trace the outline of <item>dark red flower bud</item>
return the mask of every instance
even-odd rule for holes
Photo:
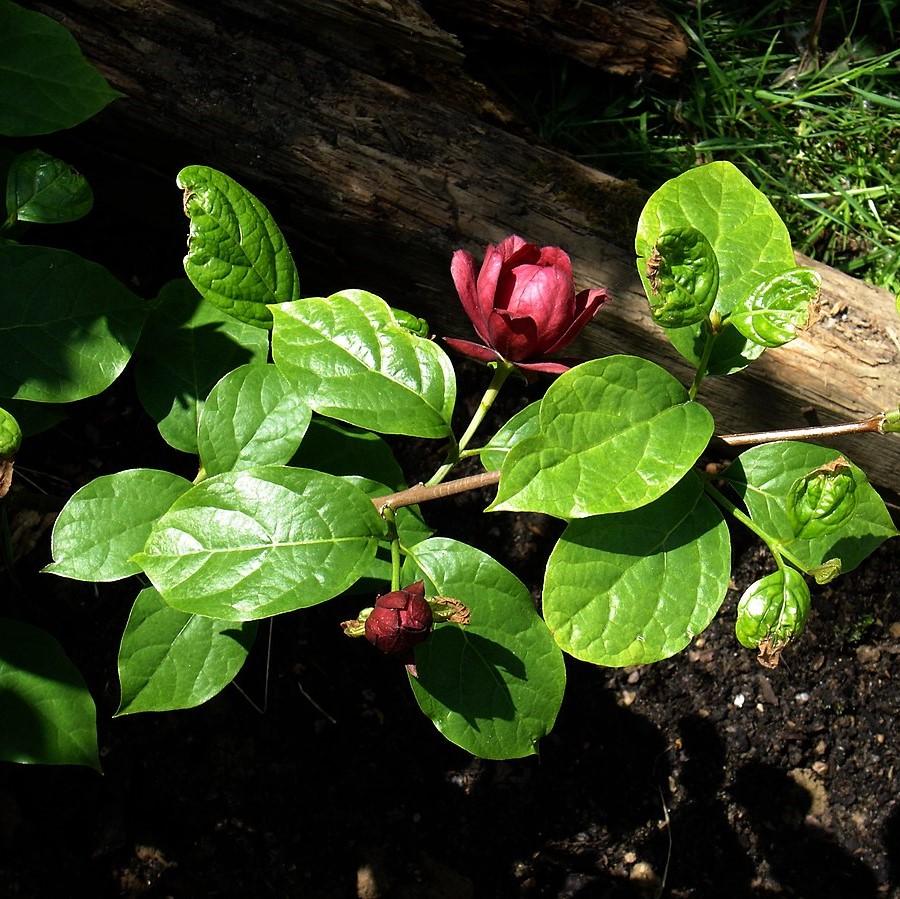
[[[433,616],[431,608],[425,598],[424,581],[419,581],[403,589],[377,597],[374,607],[365,622],[365,637],[377,648],[383,652],[393,654],[404,654],[426,639],[432,630]]]
[[[527,371],[562,373],[570,366],[560,361],[543,360],[545,355],[562,351],[610,299],[607,290],[600,288],[575,293],[570,257],[559,247],[538,247],[513,234],[498,245],[488,245],[480,272],[476,279],[474,259],[467,251],[459,250],[452,256],[451,273],[462,304],[483,344],[446,337],[446,342],[454,349],[480,361],[489,362],[502,358]]]

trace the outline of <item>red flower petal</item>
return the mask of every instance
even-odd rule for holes
[[[464,310],[472,323],[478,336],[483,340],[487,340],[486,319],[479,306],[474,261],[470,253],[463,250],[457,250],[453,255],[451,263],[451,274]]]
[[[545,348],[543,352],[549,355],[559,351],[569,344],[580,332],[599,310],[611,300],[609,292],[604,288],[580,291],[575,298],[575,305],[578,312],[573,322],[559,338],[550,346]]]
[[[554,362],[549,361],[545,362],[525,363],[515,363],[518,368],[527,372],[531,372],[549,374],[562,374],[569,370],[571,366],[560,362]]]
[[[494,310],[488,320],[489,342],[502,356],[511,361],[525,360],[536,355],[538,339],[538,329],[534,320],[528,316],[519,317],[513,316],[505,310]]]
[[[466,340],[444,337],[442,340],[454,350],[464,355],[481,362],[491,362],[502,361],[502,357],[494,350],[484,346]]]

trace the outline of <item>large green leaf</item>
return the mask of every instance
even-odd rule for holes
[[[262,618],[322,602],[338,594],[354,583],[375,553],[378,539],[385,537],[384,524],[368,496],[341,478],[314,471],[277,466],[265,466],[254,469],[225,473],[203,481],[181,496],[152,529],[143,552],[134,557],[169,605],[186,612],[231,620],[248,620]]]
[[[274,307],[273,355],[275,362],[319,414],[382,433],[437,438],[448,436],[456,391],[454,370],[446,354],[433,342],[412,334],[395,320],[393,312],[385,301],[365,291],[347,290],[326,298],[313,298]]]
[[[297,300],[300,296],[297,270],[283,235],[265,206],[252,194],[228,176],[209,167],[194,165],[182,169],[177,178],[178,186],[184,190],[184,209],[190,220],[189,245],[184,267],[188,277],[204,298],[227,313],[247,323],[260,327],[272,327],[268,304]]]
[[[612,356],[577,366],[557,378],[540,404],[540,433],[514,445],[503,464],[497,497],[489,509],[493,511],[538,511],[564,518],[579,518],[638,508],[663,495],[685,475],[706,447],[713,431],[713,419],[704,407],[689,400],[686,390],[679,382],[656,364],[633,356]]]
[[[712,246],[718,265],[718,290],[713,308],[720,318],[726,318],[765,280],[794,268],[795,262],[787,229],[766,197],[730,162],[714,162],[693,169],[663,184],[649,199],[640,217],[635,241],[639,273],[648,287],[647,263],[652,261],[654,249],[664,233],[689,228],[699,231]],[[726,323],[714,344],[708,370],[713,375],[741,369],[763,351]],[[697,338],[701,323],[667,332],[677,349],[696,365],[703,345]]]
[[[8,136],[24,136],[45,134],[71,127],[93,116],[114,99],[122,95],[111,88],[97,70],[85,60],[75,40],[63,26],[44,15],[26,10],[6,0],[0,1],[0,134]]]
[[[403,472],[386,442],[374,433],[339,424],[329,419],[314,417],[297,453],[291,461],[291,465],[314,469],[341,476],[356,475],[374,480],[390,487],[389,492],[403,489],[405,482]]]
[[[521,410],[505,423],[482,449],[479,455],[482,464],[486,470],[500,470],[511,448],[526,439],[540,434],[540,401],[530,404]]]
[[[97,478],[78,490],[69,500],[56,520],[52,533],[51,548],[54,562],[45,567],[44,571],[79,580],[100,582],[117,580],[140,572],[140,568],[130,558],[142,549],[153,525],[191,485],[189,481],[165,471],[150,469],[133,469]]]
[[[8,244],[0,248],[0,311],[0,396],[43,402],[69,402],[100,393],[117,378],[127,363],[138,340],[145,315],[145,304],[100,266],[62,250]]]
[[[166,604],[155,589],[147,588],[138,595],[123,634],[118,659],[121,698],[117,715],[190,708],[202,704],[217,694],[233,680],[243,665],[255,637],[257,626],[255,622],[239,623],[185,613]]]
[[[552,729],[566,688],[563,657],[536,611],[527,588],[497,561],[476,549],[448,538],[432,538],[413,547],[413,559],[427,580],[429,594],[460,599],[470,610],[470,624],[464,628],[453,624],[438,624],[430,639],[416,648],[417,677],[410,680],[419,706],[448,740],[482,758],[516,758],[536,753],[538,741]]]
[[[20,763],[85,765],[100,770],[97,745],[95,706],[81,675],[65,654],[59,643],[47,633],[29,624],[8,618],[0,619],[0,759]]]
[[[691,471],[678,485],[653,503],[632,511],[589,518],[570,523],[551,554],[547,567],[543,591],[543,612],[548,626],[562,650],[580,659],[599,665],[622,666],[651,663],[675,654],[708,626],[726,595],[730,574],[730,537],[724,518],[714,503],[706,497],[698,476]]]
[[[724,476],[742,498],[753,520],[810,569],[833,559],[839,559],[843,573],[852,570],[886,539],[898,533],[882,500],[857,466],[850,464],[848,469],[856,482],[855,491],[856,503],[852,515],[837,529],[808,539],[797,536],[788,509],[788,498],[791,487],[798,479],[823,466],[843,457],[835,450],[807,443],[784,441],[755,447],[743,453],[726,471]]]
[[[298,449],[311,418],[310,409],[293,390],[290,383],[273,365],[259,363],[241,366],[223,377],[210,392],[199,421],[198,445],[201,464],[206,476],[267,464],[287,463]]]
[[[187,453],[198,453],[197,437],[200,416],[208,394],[217,381],[229,371],[246,362],[265,362],[268,350],[268,335],[261,330],[238,321],[205,302],[187,280],[179,279],[164,285],[149,317],[136,353],[136,381],[139,398],[148,414],[157,422],[161,435],[172,446]]]
[[[39,150],[31,150],[17,156],[12,163],[7,177],[6,192],[6,211],[10,222],[15,220],[48,224],[74,221],[86,215],[93,206],[93,196],[90,186],[84,177],[68,164]]]

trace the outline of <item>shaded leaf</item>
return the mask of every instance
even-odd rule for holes
[[[563,657],[534,608],[528,589],[498,562],[473,547],[445,538],[431,538],[413,548],[413,559],[427,580],[427,593],[459,599],[470,611],[470,625],[438,624],[430,639],[416,648],[415,656],[418,678],[409,679],[418,704],[447,739],[481,758],[516,758],[536,753],[538,741],[552,729],[566,688]]]
[[[7,0],[0,0],[0,90],[0,134],[14,137],[45,134],[71,127],[92,117],[114,99],[123,95],[112,89],[96,69],[85,60],[74,38],[63,26],[44,15],[26,10]]]
[[[521,410],[505,423],[482,449],[480,456],[481,463],[487,471],[500,469],[512,447],[526,439],[538,435],[540,431],[540,401],[530,404]]]
[[[15,220],[48,224],[74,221],[86,215],[93,206],[93,196],[90,186],[84,177],[68,164],[39,150],[31,150],[17,156],[12,163],[7,177],[6,192],[6,210],[11,222]]]
[[[162,438],[176,449],[195,454],[199,452],[197,440],[199,421],[207,395],[221,377],[241,364],[252,362],[265,363],[268,349],[268,335],[261,330],[238,321],[205,302],[187,280],[179,279],[168,283],[162,289],[149,317],[136,353],[136,381],[139,398],[147,413],[156,421]]]
[[[146,312],[145,304],[103,268],[64,250],[8,244],[0,247],[0,268],[4,275],[0,285],[0,308],[4,311],[0,327],[0,396],[50,403],[69,402],[102,392],[121,374],[138,341]]]
[[[59,643],[46,632],[23,622],[0,617],[0,722],[0,759],[19,763],[84,765],[100,770],[97,745],[95,705],[81,675],[65,654]]]

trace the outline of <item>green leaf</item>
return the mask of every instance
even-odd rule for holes
[[[197,439],[200,417],[208,394],[217,381],[229,371],[244,363],[265,362],[268,350],[268,338],[265,332],[238,321],[204,302],[187,280],[179,279],[164,286],[149,317],[136,353],[136,381],[139,398],[146,411],[157,423],[163,439],[176,449],[195,454],[199,452]]]
[[[6,195],[6,212],[11,221],[23,221],[49,224],[70,222],[85,216],[93,206],[93,196],[90,186],[84,177],[68,164],[39,150],[31,150],[16,157],[7,176]]]
[[[428,593],[460,599],[470,610],[470,625],[438,624],[429,640],[417,647],[415,657],[418,677],[410,680],[418,705],[447,739],[479,757],[498,759],[520,757],[536,753],[537,742],[551,730],[560,707],[565,686],[565,668],[562,655],[536,612],[528,590],[514,575],[489,556],[469,546],[447,538],[431,538],[413,548],[414,561],[427,579]]]
[[[62,250],[9,244],[0,248],[0,309],[4,310],[0,324],[0,396],[43,402],[68,402],[98,394],[108,387],[125,368],[139,337],[145,314],[145,304],[100,266]]]
[[[166,604],[154,588],[141,590],[133,607],[122,638],[118,659],[121,699],[117,715],[191,708],[202,704],[216,695],[233,680],[242,667],[256,635],[256,622],[238,623],[184,613]]]
[[[22,439],[22,431],[16,419],[11,413],[0,407],[0,460],[12,458],[17,452],[21,445]]]
[[[542,400],[539,417],[540,433],[514,445],[503,464],[497,497],[489,511],[538,511],[564,518],[579,518],[636,508],[652,502],[673,487],[696,462],[712,435],[713,419],[704,407],[689,400],[686,390],[678,381],[654,363],[631,356],[613,356],[575,366],[556,380]]]
[[[730,578],[730,541],[727,523],[714,503],[706,497],[698,476],[691,471],[678,485],[653,503],[632,511],[589,518],[570,523],[551,554],[547,567],[543,591],[543,615],[558,645],[569,654],[595,665],[620,666],[646,664],[666,658],[681,650],[709,625],[724,599]]]
[[[400,490],[406,485],[403,473],[387,443],[375,433],[341,425],[331,420],[314,416],[297,453],[291,461],[293,466],[309,468],[340,476],[349,475],[358,475],[389,486],[388,492]]]
[[[308,406],[298,397],[287,380],[272,364],[257,363],[241,366],[223,377],[210,393],[200,418],[198,440],[200,460],[206,476],[268,464],[288,463],[297,450],[309,424],[311,413]]]
[[[530,404],[510,418],[482,449],[479,455],[482,465],[488,470],[500,470],[511,448],[526,439],[540,434],[540,401]]]
[[[735,631],[740,643],[748,648],[757,648],[764,640],[770,644],[772,651],[779,652],[789,642],[803,632],[810,609],[811,601],[810,592],[802,574],[793,568],[788,567],[776,571],[753,583],[744,593],[738,603]]]
[[[674,328],[695,324],[707,318],[714,304],[718,288],[718,264],[712,246],[701,232],[690,226],[663,231],[659,236],[649,257],[640,261],[639,269],[644,288],[650,304],[652,317],[661,327]]]
[[[687,228],[698,230],[711,245],[718,264],[719,282],[713,309],[722,320],[740,306],[761,283],[796,266],[787,229],[766,197],[730,162],[715,162],[692,169],[662,185],[649,199],[640,217],[635,244],[642,279],[647,279],[646,263],[664,232]],[[741,369],[763,351],[727,324],[720,332],[712,351],[708,370],[710,374],[721,374]],[[702,344],[697,348],[697,334],[701,324],[666,332],[677,350],[696,365],[699,361]]]
[[[782,346],[795,338],[799,330],[807,326],[809,318],[809,306],[818,296],[822,278],[812,269],[797,268],[766,279],[750,293],[746,300],[736,307],[729,320],[745,338],[766,347]]]
[[[63,26],[44,15],[26,10],[6,0],[0,0],[0,90],[0,134],[15,137],[45,134],[71,127],[92,117],[114,99],[123,95],[112,89],[98,71],[85,60],[75,40]]]
[[[184,494],[155,525],[142,552],[134,557],[169,605],[186,612],[231,620],[253,620],[309,606],[334,597],[355,582],[375,552],[378,539],[385,536],[384,524],[368,496],[340,478],[314,471],[265,465],[255,469],[225,473],[205,480]]]
[[[78,490],[68,501],[55,522],[51,539],[52,562],[43,571],[78,580],[101,582],[118,580],[140,572],[140,568],[130,558],[142,549],[154,524],[191,485],[186,479],[165,471],[150,469],[133,469],[97,478]]]
[[[59,643],[47,633],[24,622],[0,617],[0,722],[0,759],[18,763],[83,765],[100,770],[96,732],[96,713],[94,703],[79,672],[67,657]]]
[[[326,298],[313,298],[274,307],[273,355],[275,362],[319,414],[383,433],[433,438],[448,437],[456,392],[454,369],[446,354],[434,343],[412,334],[397,322],[388,304],[366,291],[347,290]]]
[[[62,405],[16,400],[5,398],[2,403],[7,412],[11,413],[17,420],[24,437],[33,436],[48,430],[66,418],[66,407]]]
[[[195,165],[182,169],[177,176],[177,183],[184,191],[184,210],[190,221],[189,245],[184,267],[188,277],[204,298],[225,312],[246,323],[265,328],[271,327],[271,314],[267,308],[269,304],[296,300],[300,298],[298,273],[286,241],[268,210],[255,196],[225,174],[208,167]]]
[[[809,569],[822,565],[832,559],[839,559],[843,573],[853,570],[886,539],[898,533],[882,500],[869,483],[864,473],[851,462],[849,470],[855,481],[856,506],[852,515],[838,530],[809,539],[796,536],[787,508],[789,491],[794,482],[816,469],[842,458],[838,451],[807,443],[784,441],[755,447],[743,453],[726,471],[723,476],[741,496],[753,521],[774,538]]]

